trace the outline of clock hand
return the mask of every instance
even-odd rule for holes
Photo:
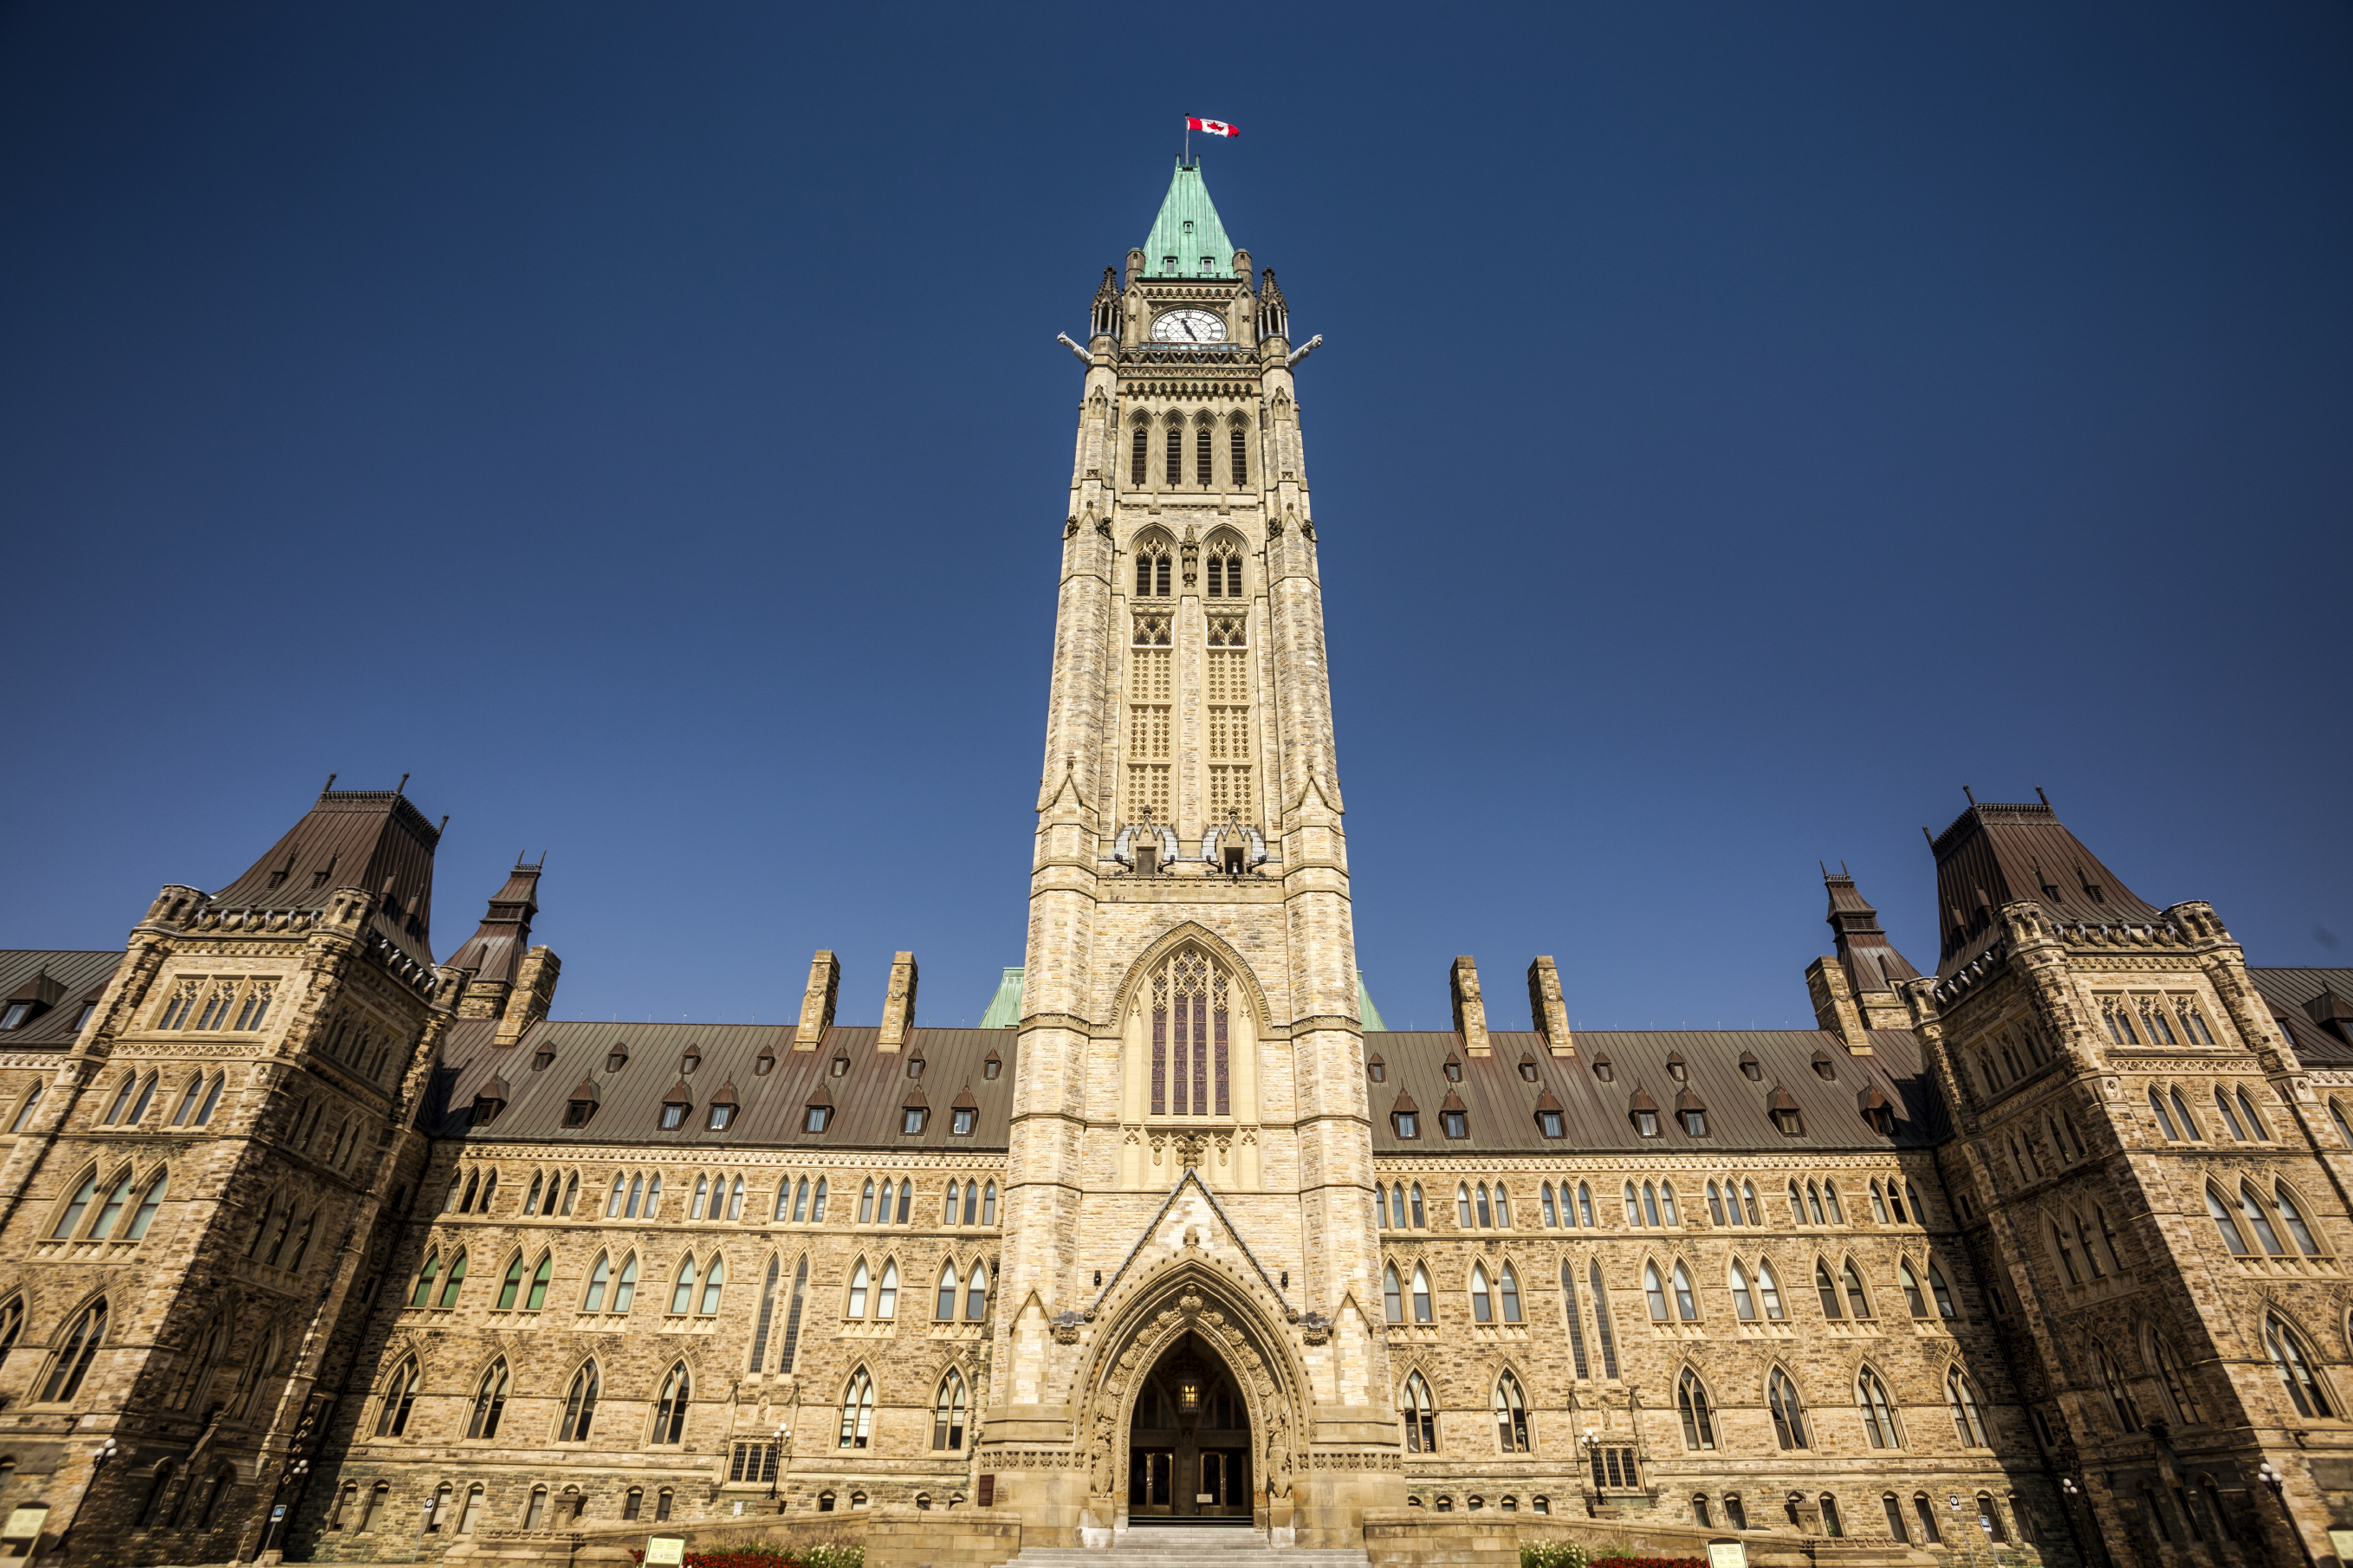
[[[1199,342],[1194,331],[1193,324],[1189,319],[1185,319],[1180,321],[1189,341]]]

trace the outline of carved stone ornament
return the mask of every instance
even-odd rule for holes
[[[1063,1344],[1074,1344],[1078,1342],[1081,1327],[1085,1320],[1077,1310],[1066,1310],[1054,1317],[1050,1322],[1052,1336],[1056,1342]]]
[[[1304,1342],[1308,1346],[1319,1346],[1328,1343],[1331,1338],[1332,1320],[1320,1312],[1310,1310],[1298,1320]]]

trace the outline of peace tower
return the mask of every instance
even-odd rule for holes
[[[1010,1492],[1061,1513],[1098,1498],[1105,1512],[1128,1478],[1111,1449],[1129,1415],[1088,1369],[1120,1353],[1139,1297],[1217,1300],[1265,1363],[1281,1443],[1259,1442],[1258,1462],[1287,1469],[1292,1445],[1339,1445],[1364,1462],[1320,1467],[1293,1488],[1304,1516],[1337,1520],[1398,1486],[1394,1422],[1380,1403],[1388,1376],[1366,1304],[1377,1297],[1370,1137],[1343,821],[1295,368],[1313,344],[1294,348],[1282,292],[1229,237],[1195,163],[1178,163],[1146,243],[1105,274],[1093,303],[1070,485],[1035,852],[1008,1183],[1003,1366],[982,1445],[1079,1441],[1092,1477],[1011,1471]],[[1314,1325],[1293,1355],[1274,1354],[1289,1320]]]

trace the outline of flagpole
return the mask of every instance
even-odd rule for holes
[[[1184,147],[1184,163],[1189,166],[1189,133],[1191,121],[1190,117],[1187,117]]]

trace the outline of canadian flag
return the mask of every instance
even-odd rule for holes
[[[1229,138],[1239,137],[1238,128],[1227,122],[1199,118],[1188,118],[1187,124],[1189,130],[1198,131]]]

